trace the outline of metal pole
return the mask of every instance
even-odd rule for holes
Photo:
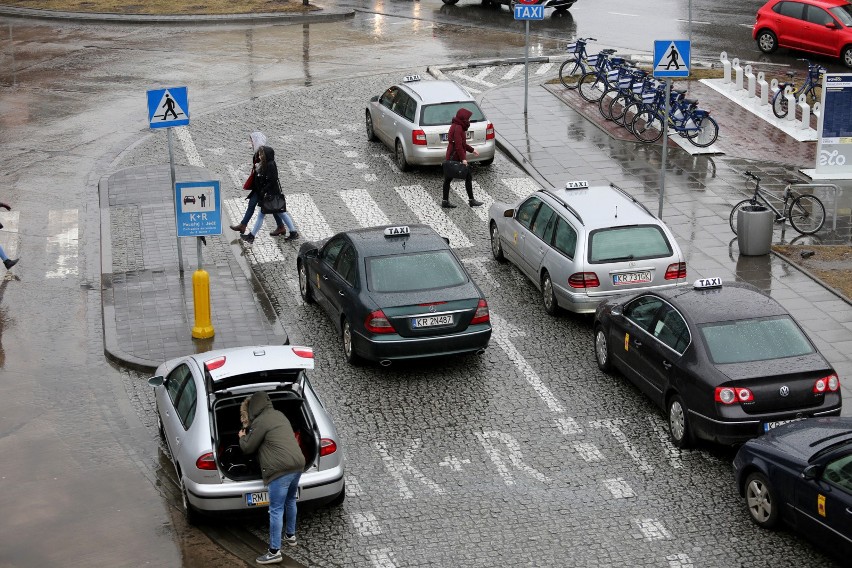
[[[201,238],[196,238],[197,244],[197,268],[198,270],[202,270],[202,243]]]
[[[175,219],[177,219],[177,199],[175,196],[175,165],[173,151],[173,138],[172,127],[167,127],[168,139],[168,146],[170,166],[171,182],[171,193],[173,201]],[[180,238],[176,235],[177,248],[179,268],[179,272],[183,273],[184,269],[183,267],[182,252]]]
[[[524,115],[528,114],[527,113],[528,85],[528,73],[529,39],[529,20],[525,20],[525,70],[524,93]]]
[[[662,220],[664,192],[665,194],[665,182],[668,136],[668,123],[670,111],[670,97],[672,78],[666,78],[665,98],[662,137],[662,165],[660,181],[659,207],[658,212],[658,218]]]
[[[689,0],[689,37],[690,47],[692,43],[692,0]]]

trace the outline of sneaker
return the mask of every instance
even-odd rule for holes
[[[299,238],[299,232],[297,231],[292,231],[288,236],[284,238],[287,240],[294,240]]]
[[[470,199],[469,201],[469,205],[470,207],[474,207],[483,205],[483,202],[481,202],[475,199]]]
[[[256,563],[263,565],[270,564],[281,563],[283,559],[280,550],[273,553],[270,551],[268,551],[263,555],[256,558]]]
[[[249,243],[253,243],[255,239],[254,235],[250,233],[246,234],[244,234],[240,235],[240,238],[245,241]]]
[[[290,546],[296,546],[297,544],[296,538],[295,535],[284,535],[283,542],[289,545]]]
[[[19,259],[7,259],[3,261],[3,263],[7,270],[11,269],[14,265],[18,263]]]
[[[456,208],[457,206],[451,203],[447,200],[442,200],[441,207],[444,208]]]

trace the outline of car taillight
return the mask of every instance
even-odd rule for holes
[[[754,398],[753,393],[748,388],[740,387],[716,387],[715,392],[715,401],[727,405],[736,403],[753,402]]]
[[[486,130],[486,140],[490,140],[495,138],[495,131],[492,123],[488,123]]]
[[[671,280],[684,279],[687,277],[686,264],[682,262],[680,263],[674,263],[668,266],[665,275],[665,280]]]
[[[200,470],[216,470],[217,468],[212,452],[208,452],[201,455],[196,461],[196,467]]]
[[[306,347],[293,347],[292,350],[294,354],[300,357],[305,358],[309,358],[313,359],[314,357],[313,349]]]
[[[427,142],[425,132],[421,130],[413,130],[412,133],[412,143],[415,145],[427,145]]]
[[[225,364],[226,359],[225,355],[220,357],[216,358],[205,362],[204,365],[207,370],[210,371],[217,369],[221,367]]]
[[[837,375],[833,374],[828,376],[818,379],[813,386],[813,392],[817,394],[821,394],[827,391],[836,392],[839,388],[839,380]]]
[[[324,456],[329,455],[337,451],[337,445],[333,440],[326,438],[322,438],[320,444],[320,457]]]
[[[490,321],[490,317],[489,310],[486,300],[480,299],[475,313],[473,318],[471,321],[471,325],[485,323]]]
[[[385,315],[382,310],[376,310],[368,315],[365,321],[365,327],[369,332],[377,334],[393,333],[396,331]]]
[[[570,276],[567,283],[573,288],[593,288],[601,285],[595,272],[582,272],[580,273],[576,273]]]

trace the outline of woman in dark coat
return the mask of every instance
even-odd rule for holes
[[[445,160],[458,161],[467,165],[467,152],[471,153],[475,156],[479,156],[478,152],[466,142],[466,132],[470,125],[471,111],[465,108],[460,108],[453,119],[448,134],[448,146]],[[471,207],[482,205],[482,202],[475,200],[473,195],[471,171],[469,167],[465,182],[465,186],[469,201]],[[442,208],[452,208],[457,207],[449,202],[449,193],[451,178],[445,175],[443,185],[443,193]]]
[[[257,192],[258,202],[262,204],[265,194],[281,194],[277,166],[275,162],[274,151],[270,146],[262,146],[258,151],[260,162],[255,171],[253,192]],[[298,232],[292,219],[286,209],[286,200],[285,202],[285,210],[279,213],[272,214],[276,221],[277,228],[269,234],[275,236],[285,235],[289,229],[289,235],[285,238],[290,239],[298,238]],[[249,242],[253,241],[263,224],[265,213],[261,213],[258,217],[252,230],[247,234],[241,235],[241,238]]]

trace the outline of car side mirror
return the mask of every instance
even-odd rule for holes
[[[305,253],[305,257],[308,258],[313,259],[318,257],[318,251],[317,249],[313,249],[311,250],[310,250]]]
[[[163,376],[155,376],[148,379],[148,384],[154,387],[162,386],[164,384],[165,380]]]
[[[513,217],[515,212],[515,210],[513,209],[509,209],[504,211],[503,216],[508,218],[509,217]]]
[[[620,306],[613,306],[610,311],[611,315],[616,316],[617,316],[621,315],[622,311]]]
[[[442,238],[445,242],[445,243],[449,245],[450,243],[450,239],[448,237],[444,236],[442,236]]]
[[[835,23],[831,22],[825,24],[825,27],[829,29],[837,29],[837,27]]]
[[[379,95],[375,95],[369,100],[372,102],[377,102],[379,99]]]
[[[806,480],[813,480],[818,478],[821,472],[821,467],[817,465],[808,465],[802,472],[801,477]]]

